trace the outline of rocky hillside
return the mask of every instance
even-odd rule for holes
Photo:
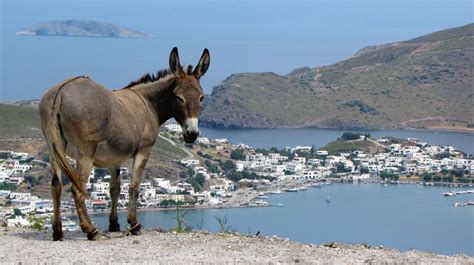
[[[232,75],[214,88],[212,93],[205,102],[202,120],[203,126],[231,128],[306,127],[356,129],[382,129],[411,127],[468,129],[474,126],[474,108],[471,107],[474,100],[472,65],[474,57],[474,23],[461,27],[444,30],[406,41],[363,48],[351,58],[328,66],[312,68],[308,67],[297,69],[284,76],[271,73],[244,73]]]
[[[127,38],[142,38],[149,37],[148,35],[140,32],[112,24],[88,20],[63,20],[59,21],[50,21],[38,23],[17,32],[17,35],[27,35],[50,36],[69,36],[98,37]]]

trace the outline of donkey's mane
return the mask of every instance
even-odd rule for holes
[[[133,87],[134,86],[141,84],[149,83],[152,82],[157,81],[173,73],[171,71],[168,67],[167,69],[163,69],[158,71],[156,74],[152,74],[148,73],[140,77],[138,80],[130,82],[124,89]]]
[[[133,87],[140,84],[144,84],[157,81],[167,76],[172,74],[172,72],[170,68],[166,68],[166,69],[159,70],[156,74],[152,74],[148,73],[139,78],[138,80],[130,82],[127,86],[122,89],[124,89]],[[189,64],[186,70],[186,74],[190,75],[192,74],[193,66]]]

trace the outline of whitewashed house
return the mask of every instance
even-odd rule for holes
[[[167,123],[169,124],[165,124],[164,126],[167,130],[171,132],[175,132],[182,133],[182,128],[179,124],[175,123]]]

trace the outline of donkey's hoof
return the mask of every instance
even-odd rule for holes
[[[129,231],[130,231],[131,234],[137,236],[141,234],[141,229],[142,227],[140,223],[135,224],[133,227],[131,227]]]
[[[62,230],[58,230],[60,231],[53,231],[53,241],[63,241],[64,237],[64,234]]]
[[[100,231],[99,230],[95,228],[95,229],[88,233],[87,236],[88,240],[94,241],[99,239],[101,235]]]
[[[118,223],[113,223],[109,224],[109,226],[108,231],[111,232],[120,232],[120,224]]]

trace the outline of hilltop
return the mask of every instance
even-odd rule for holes
[[[144,38],[149,37],[149,35],[138,31],[119,26],[112,24],[89,20],[61,20],[59,21],[48,21],[35,24],[15,33],[19,35],[54,36],[72,36],[76,37],[80,36],[85,37],[99,37],[122,38]]]
[[[306,67],[296,69],[284,76],[271,73],[242,73],[232,75],[213,89],[212,93],[205,101],[202,120],[202,125],[207,127],[232,128],[314,127],[318,128],[365,129],[425,128],[474,130],[474,108],[470,107],[474,98],[472,67],[474,55],[474,23],[437,32],[406,41],[362,48],[352,57],[332,65],[312,68]]]
[[[372,247],[365,244],[348,245],[336,243],[322,245],[297,243],[289,240],[275,237],[260,237],[227,233],[223,234],[214,234],[207,232],[196,232],[180,234],[158,231],[145,231],[143,236],[125,236],[121,233],[113,233],[110,238],[92,242],[85,240],[83,234],[66,232],[66,239],[62,242],[52,242],[50,233],[17,230],[2,233],[0,237],[0,244],[7,246],[10,251],[0,254],[1,261],[8,263],[35,263],[39,261],[50,263],[115,263],[163,263],[172,264],[195,263],[325,263],[333,264],[338,263],[369,263],[426,264],[436,263],[451,264],[468,264],[474,262],[473,258],[463,255],[446,256],[412,250],[406,252],[380,247]]]

